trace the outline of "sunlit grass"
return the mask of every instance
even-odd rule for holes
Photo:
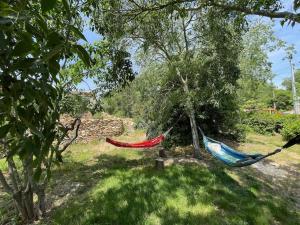
[[[242,143],[236,148],[245,152],[254,153],[260,153],[264,154],[272,151],[279,147],[283,146],[286,143],[282,139],[281,135],[268,136],[253,133],[247,134],[247,138],[245,143]],[[299,145],[296,145],[288,149],[283,150],[281,153],[274,155],[269,158],[268,159],[273,161],[278,164],[283,165],[295,165],[299,164],[300,160],[300,149]]]
[[[53,175],[48,191],[49,195],[60,190],[58,185],[68,185],[74,183],[81,183],[81,190],[62,205],[54,209],[45,221],[41,221],[41,224],[90,225],[100,224],[107,225],[171,225],[175,224],[190,225],[208,224],[217,225],[221,224],[236,225],[267,225],[271,224],[282,225],[299,225],[300,215],[290,198],[284,196],[284,190],[278,191],[277,183],[272,183],[272,180],[258,174],[256,170],[250,167],[234,169],[225,166],[213,160],[206,165],[190,164],[181,165],[175,164],[161,171],[155,169],[153,155],[157,153],[154,148],[146,151],[114,147],[103,140],[98,140],[87,144],[79,143],[72,145],[63,156],[64,163],[54,168]],[[279,137],[250,134],[247,138],[247,142],[242,144],[239,148],[245,151],[266,152],[279,146],[283,143]],[[297,159],[289,155],[292,153],[299,157],[298,146],[290,150],[278,154],[278,161],[287,165],[297,163]],[[145,139],[144,131],[138,131],[113,139],[130,142],[139,141]],[[0,166],[6,165],[0,161]],[[270,158],[276,161],[275,157]]]
[[[148,166],[140,168],[129,168],[125,169],[121,166],[113,169],[100,181],[84,194],[70,202],[67,206],[55,211],[50,224],[120,224],[124,225],[139,224],[206,224],[258,224],[262,225],[273,224],[297,224],[300,218],[298,214],[290,207],[290,203],[275,195],[272,190],[259,181],[249,178],[245,186],[242,186],[228,175],[222,168],[207,168],[197,165],[174,165],[163,171],[158,171]],[[115,156],[104,156],[116,161]],[[127,159],[118,158],[123,164]],[[261,190],[266,188],[268,192]]]
[[[145,152],[141,150],[136,150],[117,148],[102,141],[92,143],[73,145],[65,156],[66,163],[61,167],[57,169],[57,174],[65,174],[66,178],[75,181],[79,181],[87,185],[84,192],[75,197],[63,207],[55,210],[47,224],[88,224],[117,224],[128,225],[135,224],[156,225],[187,224],[216,224],[245,225],[258,224],[262,225],[275,224],[293,225],[298,223],[300,217],[290,199],[284,197],[263,177],[258,177],[253,168],[232,169],[215,162],[211,166],[191,165],[175,165],[168,167],[163,171],[154,170],[153,157],[145,158]],[[254,145],[258,150],[267,151],[269,147],[274,147],[283,143],[274,137],[271,138],[252,134],[248,136],[248,142],[240,147],[248,147]],[[129,141],[144,140],[144,132],[135,132],[127,136],[117,137],[118,140]]]

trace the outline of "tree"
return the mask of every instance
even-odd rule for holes
[[[105,40],[100,40],[86,46],[90,55],[93,59],[93,64],[87,70],[83,61],[78,60],[78,57],[74,56],[70,62],[65,69],[61,72],[65,82],[69,84],[71,90],[74,90],[76,85],[84,80],[84,78],[92,78],[98,88],[89,91],[93,94],[93,98],[95,103],[90,110],[93,113],[102,109],[101,98],[109,94],[111,91],[125,86],[134,79],[136,74],[133,70],[132,65],[130,58],[130,54],[127,52],[125,47],[119,44]]]
[[[269,106],[272,107],[274,103],[275,103],[277,111],[278,110],[291,110],[293,105],[291,92],[284,90],[277,89],[279,90],[275,90],[275,97],[274,99],[270,99],[268,103]]]
[[[85,38],[80,31],[81,21],[78,10],[79,2],[69,1],[33,1],[29,0],[19,1],[13,1],[1,0],[0,5],[0,89],[0,106],[1,110],[0,117],[0,150],[8,165],[8,175],[0,170],[0,181],[5,191],[11,195],[16,207],[24,222],[31,222],[41,214],[45,214],[45,189],[51,174],[53,164],[62,161],[62,154],[77,136],[80,120],[76,119],[70,126],[64,126],[59,123],[60,107],[60,101],[64,92],[64,85],[59,72],[61,67],[60,63],[72,55],[76,55],[88,66],[92,63],[86,50],[76,42]],[[35,193],[38,197],[38,202],[36,208],[33,199]],[[75,134],[69,139],[65,139],[72,130]],[[20,161],[21,167],[16,166],[15,160]]]
[[[238,48],[239,26],[243,20],[237,15],[231,15],[212,8],[207,11],[192,12],[175,8],[173,9],[164,9],[159,11],[149,12],[140,16],[136,16],[135,11],[135,6],[141,2],[122,2],[118,1],[114,2],[105,2],[100,3],[94,13],[95,28],[107,38],[121,40],[125,43],[132,42],[139,48],[143,49],[147,54],[147,60],[154,59],[162,66],[167,66],[168,70],[165,83],[172,86],[170,93],[178,93],[178,101],[183,107],[185,112],[189,117],[196,157],[200,157],[198,130],[197,132],[195,105],[200,105],[204,108],[207,104],[218,109],[226,100],[230,102],[234,95],[234,88],[238,74],[238,70],[234,62],[237,57]],[[107,20],[113,16],[113,20]],[[223,35],[220,38],[220,31]]]
[[[241,72],[241,76],[239,82],[240,87],[238,96],[239,96],[240,105],[243,107],[266,107],[269,101],[272,97],[272,85],[267,82],[272,80],[274,76],[271,69],[271,63],[269,62],[268,53],[282,47],[284,43],[276,38],[272,30],[272,24],[268,24],[264,22],[258,20],[251,24],[248,31],[243,35],[243,49],[239,57],[239,65]]]

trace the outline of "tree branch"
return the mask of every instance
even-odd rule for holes
[[[65,137],[66,135],[69,131],[70,131],[75,129],[75,133],[73,137],[74,138],[72,138],[66,143],[64,145],[59,151],[61,153],[65,151],[68,147],[70,145],[75,141],[78,136],[78,132],[81,124],[81,120],[78,118],[76,118],[71,125],[72,126],[66,127]],[[76,128],[75,126],[76,124]]]
[[[224,4],[211,0],[202,0],[204,1],[199,1],[200,5],[196,7],[191,7],[185,8],[187,7],[183,8],[188,11],[197,11],[204,8],[209,6],[213,7],[220,8],[226,11],[231,11],[244,13],[248,15],[255,15],[267,17],[272,18],[270,19],[276,18],[289,20],[296,23],[300,23],[300,13],[295,13],[287,11],[277,12],[268,10],[260,9],[256,10],[246,7],[242,7],[238,5],[234,4]],[[157,11],[168,7],[174,5],[178,4],[195,2],[195,0],[176,0],[174,1],[170,1],[164,4],[154,4],[151,6],[141,6],[138,8],[144,12],[149,11]]]
[[[278,12],[271,11],[260,9],[262,10],[255,10],[245,7],[241,7],[237,5],[231,4],[222,4],[212,1],[208,1],[208,6],[212,6],[215,7],[220,8],[226,11],[230,11],[241,12],[250,15],[257,15],[271,18],[271,19],[275,18],[286,19],[299,23],[300,23],[300,13],[294,13],[286,11]],[[198,10],[200,7],[196,8],[193,9]]]

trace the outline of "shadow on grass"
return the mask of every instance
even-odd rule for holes
[[[167,168],[163,171],[158,171],[152,168],[153,160],[145,158],[137,160],[127,160],[119,156],[101,155],[95,165],[87,166],[77,164],[70,166],[81,176],[69,178],[74,180],[78,179],[85,184],[85,188],[79,195],[69,199],[65,204],[55,209],[48,224],[91,224],[131,225],[138,224],[162,224],[166,225],[181,224],[228,224],[232,225],[271,224],[299,224],[300,218],[289,201],[279,196],[273,189],[272,184],[266,184],[255,176],[254,169],[239,169],[238,180],[229,174],[236,174],[236,169],[232,170],[221,166],[217,163],[208,163],[208,166],[194,165],[174,165]]]

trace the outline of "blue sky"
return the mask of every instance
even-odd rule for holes
[[[300,24],[296,24],[294,27],[285,25],[282,27],[280,24],[279,20],[274,20],[274,26],[273,28],[275,36],[281,40],[285,41],[289,45],[294,45],[297,53],[294,57],[294,61],[295,67],[300,69]],[[290,77],[290,67],[288,61],[282,59],[285,57],[285,53],[283,49],[278,50],[268,54],[269,60],[272,64],[272,70],[275,76],[274,80],[275,86],[276,84],[279,88],[284,78]],[[101,39],[101,36],[93,32],[86,27],[84,30],[84,34],[89,43],[93,43],[95,41]],[[96,87],[91,79],[86,79],[85,82],[80,83],[78,86],[79,89],[88,90]],[[135,65],[134,69],[136,69],[137,68]]]
[[[297,52],[295,56],[294,55],[294,60],[295,68],[299,68],[300,70],[300,25],[298,24],[297,23],[294,27],[288,26],[286,25],[282,27],[279,22],[279,20],[276,20],[273,29],[276,37],[284,41],[289,45],[294,45]],[[269,59],[272,64],[272,68],[273,72],[276,76],[274,80],[275,84],[279,86],[284,78],[289,77],[290,77],[291,73],[290,72],[290,68],[289,64],[287,60],[281,60],[285,57],[285,53],[283,49],[280,49],[269,54]]]

